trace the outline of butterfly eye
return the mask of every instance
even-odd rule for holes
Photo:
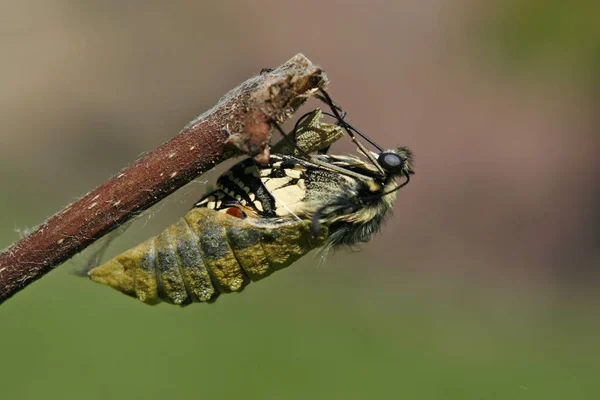
[[[390,152],[382,152],[378,158],[378,162],[382,168],[386,171],[390,173],[401,173],[403,169],[405,160],[401,156],[396,153]]]

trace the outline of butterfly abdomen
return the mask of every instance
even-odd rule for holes
[[[322,232],[319,237],[314,237],[309,221],[299,221],[275,223],[259,219],[240,219],[225,213],[201,207],[192,210],[157,236],[114,258],[107,263],[93,269],[89,273],[92,280],[109,285],[148,304],[155,304],[162,301],[180,305],[185,305],[194,302],[213,302],[220,293],[239,292],[249,283],[262,278],[277,270],[288,266],[312,249],[321,246],[327,238],[327,231]]]

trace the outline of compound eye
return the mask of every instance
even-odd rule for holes
[[[399,155],[395,153],[391,152],[382,152],[378,158],[378,162],[382,168],[386,171],[390,173],[401,173],[403,169],[404,165],[404,159]]]

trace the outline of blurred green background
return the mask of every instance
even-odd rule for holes
[[[223,296],[213,305],[150,307],[70,273],[94,258],[92,247],[0,306],[0,396],[4,399],[157,399],[161,398],[332,399],[400,398],[410,399],[600,399],[599,293],[600,179],[598,100],[600,96],[600,42],[599,7],[592,2],[526,1],[463,1],[281,2],[111,1],[3,2],[0,6],[0,118],[2,125],[0,136],[0,249],[140,156],[169,139],[196,115],[212,106],[222,94],[263,68],[279,65],[300,51],[325,68],[331,80],[330,93],[348,112],[351,121],[384,146],[408,145],[416,152],[416,176],[399,196],[394,214],[374,242],[330,255],[324,263],[313,255],[238,294]],[[109,246],[109,257],[161,231],[189,208],[217,177],[221,168],[202,177],[142,216]],[[351,143],[340,143],[335,152],[354,152]]]

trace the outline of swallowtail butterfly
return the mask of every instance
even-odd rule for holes
[[[109,285],[148,304],[164,301],[172,304],[185,305],[195,302],[212,302],[222,293],[241,291],[248,283],[264,278],[275,271],[288,266],[313,249],[334,247],[368,241],[377,231],[396,198],[396,191],[407,183],[412,173],[412,154],[405,146],[374,153],[365,149],[356,137],[355,133],[376,145],[345,121],[345,115],[323,90],[318,97],[329,104],[336,120],[336,125],[321,123],[323,113],[318,109],[301,117],[292,133],[275,145],[269,163],[260,164],[251,159],[242,160],[219,177],[215,190],[207,194],[182,218],[157,236],[89,271],[91,280]],[[343,129],[350,135],[366,158],[324,154],[330,145],[344,134]],[[400,185],[396,182],[399,177],[407,179]]]

